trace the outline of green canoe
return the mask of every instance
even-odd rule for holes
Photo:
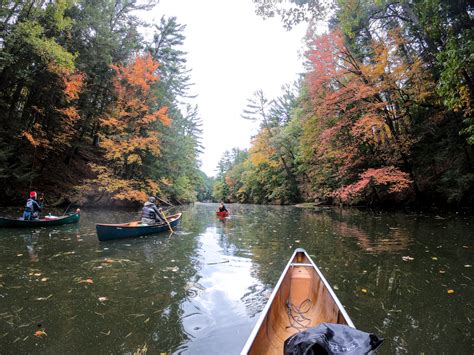
[[[171,225],[171,228],[175,227],[179,224],[182,214],[181,212],[174,215],[167,216],[167,220],[169,224],[165,223],[161,223],[149,225],[144,225],[139,221],[120,224],[96,224],[96,230],[99,241],[104,241],[124,238],[135,237],[168,231]]]
[[[80,212],[75,212],[64,216],[55,217],[47,216],[43,218],[35,220],[12,219],[4,217],[0,217],[0,227],[15,227],[13,228],[29,227],[27,228],[54,226],[75,223],[79,222],[80,216]]]

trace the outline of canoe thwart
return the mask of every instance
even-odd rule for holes
[[[295,267],[313,267],[313,264],[307,263],[291,263],[290,266]]]

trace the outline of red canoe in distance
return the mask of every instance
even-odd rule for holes
[[[229,212],[227,211],[220,212],[218,211],[217,210],[216,214],[218,217],[223,218],[227,217],[229,216]]]

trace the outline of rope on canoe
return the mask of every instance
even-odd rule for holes
[[[311,319],[304,315],[308,313],[312,306],[312,301],[308,298],[301,302],[299,306],[292,304],[289,297],[286,303],[287,305],[287,311],[290,325],[285,328],[295,328],[298,330],[308,328],[311,323]]]

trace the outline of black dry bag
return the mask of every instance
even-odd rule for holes
[[[383,339],[373,334],[363,332],[345,325],[326,323],[322,323],[317,327],[311,328],[293,335],[287,339],[284,344],[284,355],[325,355],[329,354],[340,355],[353,355],[372,354],[381,346]]]

